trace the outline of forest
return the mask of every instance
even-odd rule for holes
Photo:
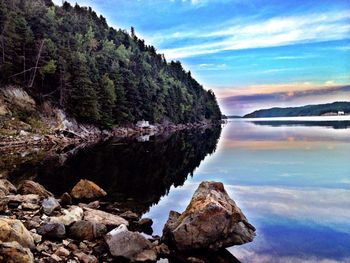
[[[102,15],[98,15],[89,7],[73,6],[65,1],[62,6],[55,6],[51,0],[0,0],[0,88],[10,85],[22,86],[38,103],[49,102],[55,106],[63,109],[71,116],[82,122],[105,128],[131,123],[144,119],[154,123],[185,123],[221,119],[221,113],[213,91],[204,89],[192,76],[190,71],[185,71],[179,61],[167,61],[163,54],[158,54],[155,47],[146,44],[144,40],[137,37],[133,27],[128,34],[126,30],[110,28]]]
[[[272,117],[286,117],[309,116],[333,115],[338,115],[338,112],[343,112],[343,114],[350,114],[350,102],[341,101],[332,103],[313,105],[308,105],[299,107],[295,107],[279,108],[278,107],[267,109],[258,110],[248,114],[243,117],[248,118]]]

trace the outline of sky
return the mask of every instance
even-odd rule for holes
[[[148,43],[154,45],[159,53],[164,53],[168,61],[179,60],[206,89],[211,89],[215,92],[224,115],[243,115],[262,108],[296,106],[341,101],[350,101],[350,2],[346,0],[269,0],[98,0],[69,0],[68,2],[92,7],[98,13],[103,15],[111,26],[128,30],[133,26],[137,35]],[[62,0],[53,0],[57,4],[61,4]]]

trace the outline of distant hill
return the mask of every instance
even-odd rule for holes
[[[350,114],[350,102],[334,102],[334,103],[314,105],[308,105],[299,107],[295,107],[281,108],[276,107],[268,109],[263,109],[255,111],[244,116],[244,118],[251,118],[274,117],[288,117],[307,116],[338,115],[338,112],[342,111],[345,114]]]

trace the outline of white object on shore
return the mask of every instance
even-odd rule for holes
[[[136,124],[137,127],[140,128],[146,128],[150,127],[149,121],[141,120],[143,121],[138,121]]]

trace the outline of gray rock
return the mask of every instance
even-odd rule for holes
[[[97,223],[93,223],[88,221],[81,220],[76,222],[70,227],[69,234],[70,237],[77,240],[88,240],[90,241],[103,236],[107,233],[107,229],[105,225]]]
[[[60,222],[47,222],[49,223],[45,223],[42,225],[37,229],[37,233],[45,237],[53,239],[63,239],[65,236],[66,232],[64,224]]]
[[[45,199],[44,199],[42,203],[42,208],[44,212],[46,215],[50,215],[52,214],[54,210],[60,209],[60,205],[58,201],[54,198],[53,197],[49,197]]]
[[[252,241],[255,236],[255,229],[247,220],[243,213],[231,198],[227,194],[222,183],[212,182],[202,182],[194,194],[190,203],[184,212],[181,214],[171,211],[167,222],[163,230],[163,235],[162,240],[169,245],[174,247],[181,251],[187,251],[197,249],[217,250],[235,245],[240,245]]]
[[[152,243],[139,233],[129,231],[125,225],[121,225],[115,229],[110,232],[105,236],[105,240],[109,248],[111,254],[115,257],[120,257],[128,259],[132,262],[143,261],[155,261],[157,258],[156,252],[152,248]]]

